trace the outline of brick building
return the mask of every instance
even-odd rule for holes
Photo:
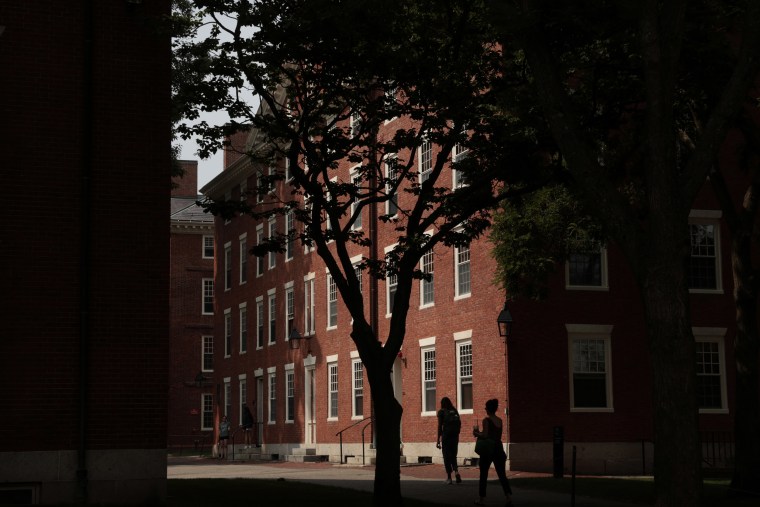
[[[214,252],[213,217],[197,206],[197,161],[181,161],[184,172],[183,177],[173,179],[177,186],[172,190],[170,224],[170,316],[170,347],[168,425],[168,448],[209,447],[212,443],[213,419],[209,410],[212,406],[213,394],[209,380],[213,370],[213,340]]]
[[[3,242],[4,324],[0,385],[4,418],[0,431],[0,503],[160,503],[166,498],[166,427],[168,336],[169,241],[166,224],[170,159],[170,40],[155,31],[157,18],[169,14],[169,0],[138,3],[117,0],[73,2],[45,1],[1,3],[0,11],[0,60],[5,70],[0,80],[3,189],[6,193]]]
[[[653,452],[650,374],[640,296],[623,256],[614,245],[573,257],[553,275],[548,302],[511,302],[514,327],[506,345],[497,332],[496,320],[505,297],[493,283],[495,266],[487,239],[478,239],[464,249],[438,247],[423,260],[435,274],[431,286],[420,280],[412,294],[405,341],[392,373],[396,395],[404,408],[402,420],[402,453],[407,461],[441,461],[436,447],[436,409],[441,396],[450,396],[464,420],[459,449],[460,459],[475,456],[469,429],[484,417],[484,402],[491,397],[508,401],[506,439],[511,469],[550,471],[554,468],[554,440],[561,435],[567,469],[572,446],[576,446],[580,473],[651,473]],[[217,247],[214,380],[221,395],[220,410],[239,424],[241,403],[255,403],[262,453],[292,456],[317,453],[333,461],[373,453],[368,444],[372,434],[370,397],[362,365],[350,336],[351,323],[321,259],[305,245],[291,244],[286,251],[261,258],[246,256],[246,250],[272,234],[294,227],[286,214],[260,223],[246,217],[215,221]],[[726,435],[732,430],[732,341],[734,316],[728,242],[715,197],[705,188],[691,212],[693,329],[697,341],[700,394],[700,426],[705,435]],[[281,161],[259,168],[244,157],[237,157],[201,191],[213,199],[236,199],[256,185],[258,174],[287,170]],[[365,274],[363,284],[378,284],[378,337],[387,335],[388,300],[393,289],[393,279],[375,281]],[[363,219],[362,228],[377,228],[380,255],[396,241],[392,226]],[[310,338],[298,349],[289,348],[288,339],[293,328]],[[344,161],[334,174],[339,180],[350,181],[351,164]],[[289,191],[280,182],[270,196],[286,200]],[[400,117],[383,128],[407,128]],[[357,262],[369,253],[352,244]],[[249,150],[257,137],[253,133],[245,146]],[[734,191],[741,189],[739,180],[733,182]]]

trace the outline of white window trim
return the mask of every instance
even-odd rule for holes
[[[260,328],[264,330],[266,329],[266,322],[267,321],[263,322],[264,326],[260,326],[259,317],[264,321],[266,314],[264,304],[264,299],[263,295],[257,297],[255,301],[256,303],[256,350],[262,350],[265,343],[265,334],[261,336],[261,340],[262,346],[259,345],[259,330]],[[259,305],[261,305],[262,310],[261,315],[259,315]]]
[[[715,228],[715,257],[716,285],[716,289],[689,289],[689,294],[723,294],[724,292],[722,281],[722,267],[721,244],[721,230],[720,221],[722,214],[722,210],[705,210],[691,209],[689,216],[689,224],[698,224],[713,225]]]
[[[353,167],[349,170],[349,174],[350,182],[354,184],[359,172],[359,168],[361,168],[362,164],[358,164]],[[350,207],[350,218],[353,218],[356,212],[358,207],[358,203],[357,199],[352,199]],[[363,226],[363,223],[356,224],[354,221],[351,226],[351,230],[354,231],[361,230]],[[364,216],[361,216],[362,221]]]
[[[267,310],[267,317],[266,326],[268,339],[266,344],[270,346],[276,344],[276,336],[272,336],[271,329],[271,324],[273,320],[275,323],[275,329],[276,327],[277,316],[276,314],[277,310],[276,305],[276,288],[272,288],[267,291],[267,300],[266,304]],[[274,299],[274,308],[272,308],[272,302]]]
[[[284,407],[285,411],[285,424],[294,424],[295,420],[295,415],[296,407],[294,400],[294,405],[293,409],[294,413],[292,414],[288,414],[288,376],[289,374],[293,375],[294,395],[294,399],[295,401],[295,394],[296,390],[295,383],[295,367],[294,363],[289,363],[284,365],[285,380],[284,383],[284,397],[285,403]],[[289,420],[288,416],[292,417]]]
[[[209,256],[206,256],[206,242],[207,238],[211,238],[212,249],[213,247],[215,251],[214,236],[212,235],[203,235],[202,238],[202,259],[213,259],[214,257],[213,255]]]
[[[335,283],[334,279],[326,268],[326,324],[326,330],[333,330],[337,329],[338,325],[338,314],[337,310],[339,310],[339,296],[336,281]],[[330,297],[330,283],[331,279],[336,286],[335,291],[336,317],[336,321],[334,325],[330,325],[330,306],[331,302]]]
[[[435,343],[436,339],[435,337],[430,337],[419,340],[420,356],[420,373],[421,399],[423,402],[423,410],[421,410],[421,416],[425,417],[436,416],[437,412],[435,403],[432,411],[424,411],[424,400],[426,399],[425,378],[425,366],[424,362],[425,352],[432,350],[436,351]],[[437,352],[436,354],[436,391],[437,389]]]
[[[232,242],[230,241],[225,243],[223,248],[224,254],[224,291],[230,291],[232,287],[232,247]],[[227,275],[227,271],[230,271],[229,284],[228,286],[227,281],[228,283]]]
[[[238,314],[239,318],[239,354],[245,354],[247,353],[249,337],[248,315],[247,306],[247,302],[239,303],[239,310]],[[243,313],[245,313],[246,335],[247,335],[246,340],[245,346],[246,350],[243,350]]]
[[[597,286],[585,285],[571,285],[570,282],[569,259],[565,261],[565,289],[572,291],[602,291],[606,292],[609,291],[608,268],[608,263],[607,248],[600,245],[600,255],[601,285]]]
[[[231,357],[232,327],[232,321],[231,308],[226,308],[223,313],[224,331],[224,358],[228,358]],[[230,350],[227,350],[227,345],[228,341],[227,336],[230,335]],[[229,329],[227,328],[229,322]]]
[[[417,164],[418,171],[417,182],[421,185],[425,182],[422,180],[423,174],[423,153],[425,144],[428,143],[430,146],[430,165],[431,167],[426,180],[430,178],[430,174],[435,166],[435,158],[433,152],[434,143],[429,139],[427,133],[422,136],[422,142],[419,146],[417,152],[418,163]]]
[[[292,208],[286,212],[284,220],[285,224],[284,226],[286,235],[290,235],[291,231],[295,232],[295,214]],[[286,243],[285,246],[286,250],[284,253],[284,262],[290,262],[294,259],[295,253],[295,238],[291,239],[286,239]],[[288,228],[288,221],[290,221],[292,227]]]
[[[718,344],[719,359],[721,368],[720,376],[721,390],[721,403],[722,407],[718,409],[702,408],[698,409],[700,414],[729,414],[727,394],[727,389],[726,370],[727,368],[725,356],[725,339],[727,328],[711,327],[693,327],[692,331],[696,341],[701,342],[713,342]]]
[[[204,426],[204,417],[206,405],[205,403],[206,399],[209,399],[212,408],[211,413],[213,414],[213,393],[201,393],[201,405],[200,416],[201,420],[200,425],[201,429],[206,431],[213,430],[213,422],[211,426]]]
[[[424,303],[424,289],[426,281],[424,279],[420,279],[419,284],[419,310],[430,308],[435,306],[435,253],[432,248],[431,248],[420,257],[419,266],[420,271],[423,271],[424,256],[429,254],[432,258],[433,276],[432,280],[433,286],[433,301],[428,303]],[[432,235],[433,231],[426,231],[425,234],[429,239]]]
[[[389,178],[389,174],[388,159],[394,159],[398,162],[398,153],[391,153],[384,156],[383,163],[384,175],[386,179]],[[396,205],[397,211],[393,215],[389,215],[389,204],[390,200],[385,200],[385,214],[390,216],[392,218],[398,216],[398,211],[399,205],[398,201],[399,197],[399,192],[397,191],[395,195],[396,199]],[[388,188],[387,184],[385,189],[387,193]]]
[[[270,239],[276,236],[277,221],[275,215],[269,218],[267,225],[267,232]],[[277,252],[273,251],[269,251],[267,257],[267,270],[272,270],[276,268],[277,260],[276,256]]]
[[[327,392],[327,421],[337,421],[340,417],[334,417],[330,416],[331,412],[332,405],[331,396],[331,385],[330,372],[331,366],[335,366],[337,373],[338,361],[338,354],[332,355],[326,357],[325,361],[327,366],[327,378],[326,382]],[[336,391],[339,397],[339,391],[340,390]],[[339,384],[338,387],[339,390]]]
[[[205,369],[205,363],[204,359],[206,352],[205,353],[206,344],[206,340],[209,339],[211,343],[210,342],[211,348],[211,362],[213,366],[213,358],[214,354],[213,349],[214,343],[214,339],[213,335],[201,335],[201,346],[202,350],[201,357],[201,372],[205,373],[206,372],[212,372],[214,371],[213,367],[211,369]]]
[[[568,378],[570,413],[614,413],[613,381],[613,374],[611,356],[611,335],[614,325],[582,324],[567,324],[565,325],[568,336],[567,347],[568,345]],[[607,397],[607,407],[601,408],[578,408],[574,407],[573,363],[573,340],[582,338],[589,338],[597,340],[603,340],[605,343],[605,377]]]
[[[468,262],[470,269],[470,292],[459,294],[459,259],[460,247],[453,247],[454,275],[454,301],[470,298],[472,295],[472,283],[473,279],[472,266],[473,268],[472,259],[472,252],[471,243],[467,245],[470,253],[470,257]]]
[[[256,264],[255,275],[257,278],[263,276],[265,269],[259,269],[261,268],[265,268],[266,261],[262,262],[263,257],[256,256]],[[257,246],[261,244],[263,240],[264,236],[264,228],[263,223],[256,226],[256,236]]]
[[[211,288],[212,292],[212,308],[214,302],[213,300],[214,296],[213,291],[215,291],[214,278],[202,278],[202,292],[203,290],[202,299],[202,308],[201,315],[213,315],[215,312],[206,312],[205,310],[206,286],[207,282],[211,282],[209,284]]]
[[[461,356],[459,351],[461,346],[469,344],[471,347],[473,357],[472,376],[474,379],[474,373],[475,369],[474,362],[474,348],[472,348],[472,330],[454,333],[455,349],[456,377],[456,382],[457,400],[456,404],[460,415],[465,414],[474,414],[474,406],[470,409],[465,409],[461,408],[461,402],[462,398],[461,389],[461,366],[460,362]],[[474,395],[474,385],[473,387],[473,397]]]
[[[273,392],[275,395],[274,402],[275,400],[275,407],[277,402],[276,393],[276,387],[277,382],[276,375],[276,366],[272,366],[267,368],[267,380],[268,378],[267,387],[267,421],[268,425],[272,425],[276,424],[276,412],[274,415],[271,410],[272,400],[271,396]],[[273,380],[274,378],[274,389],[272,389]]]
[[[285,332],[284,341],[287,342],[289,341],[290,327],[288,319],[288,295],[292,293],[293,307],[293,322],[295,325],[295,297],[294,282],[290,281],[284,284],[284,292],[285,296],[284,305],[285,314],[284,323],[284,330]]]
[[[390,292],[389,275],[384,280],[386,300],[386,318],[391,318],[392,314],[392,309],[390,303]],[[388,255],[387,254],[395,249],[398,245],[397,243],[384,248],[384,254]],[[398,278],[397,280],[396,287],[398,284]]]
[[[247,233],[242,233],[239,238],[239,284],[242,285],[247,283],[247,279],[249,270],[248,256],[247,237]],[[246,280],[243,280],[243,267],[245,263]],[[245,245],[245,248],[242,246]]]
[[[360,358],[352,358],[351,365],[351,394],[352,420],[360,420],[364,419],[364,415],[357,415],[356,398],[355,371],[355,364],[362,364],[362,392],[363,398],[367,390],[364,387],[364,367],[362,362]]]
[[[311,336],[315,334],[316,328],[316,318],[315,314],[316,308],[316,303],[314,299],[316,294],[315,281],[315,272],[311,272],[304,276],[304,336]],[[309,298],[308,307],[309,305],[308,312],[306,308],[307,304],[306,299],[307,296],[306,283],[310,281],[309,287],[310,289],[308,296]],[[309,321],[309,316],[312,319]]]

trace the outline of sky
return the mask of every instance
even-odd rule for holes
[[[187,140],[180,140],[181,151],[180,155],[180,159],[185,160],[196,160],[198,163],[198,190],[199,190],[222,171],[223,167],[223,153],[221,150],[207,159],[200,159],[197,153],[198,147],[194,138]],[[227,118],[226,114],[220,113],[210,113],[202,116],[202,118],[209,122],[222,122]]]

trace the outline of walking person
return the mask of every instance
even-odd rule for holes
[[[250,409],[248,407],[246,403],[243,406],[242,420],[242,424],[241,426],[244,432],[244,442],[245,448],[249,448],[251,445],[251,436],[253,424],[253,416]]]
[[[227,443],[229,438],[230,424],[226,415],[222,419],[219,425],[219,458],[224,460],[227,456]]]
[[[506,460],[506,455],[502,446],[501,439],[503,432],[503,421],[495,414],[498,407],[498,399],[491,399],[486,402],[485,407],[487,415],[482,422],[482,431],[479,430],[477,424],[473,430],[473,436],[478,438],[491,440],[495,445],[490,446],[493,448],[491,452],[480,454],[479,465],[480,469],[479,486],[479,499],[475,501],[475,505],[485,505],[484,500],[486,496],[486,489],[489,469],[492,462],[495,469],[503,490],[506,497],[506,507],[512,506],[512,502],[511,498],[512,492],[505,470]]]
[[[457,459],[458,449],[459,435],[461,427],[461,422],[459,414],[448,397],[441,398],[441,409],[437,412],[438,426],[436,447],[442,450],[442,454],[447,475],[446,484],[452,484],[452,470],[455,474],[455,479],[457,484],[462,482],[458,469]]]

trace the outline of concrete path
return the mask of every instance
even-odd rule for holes
[[[209,458],[181,457],[169,457],[167,475],[169,479],[226,478],[283,479],[287,481],[296,481],[368,491],[373,489],[374,467],[339,465],[327,463],[255,462],[226,462]],[[462,484],[444,485],[445,473],[442,465],[429,464],[425,465],[401,466],[401,493],[406,498],[413,498],[449,506],[471,506],[478,497],[478,469],[474,467],[459,467],[463,480]],[[513,488],[513,501],[516,506],[551,507],[572,505],[569,495]],[[491,482],[497,479],[492,467],[490,471],[486,506],[504,506],[504,497],[498,482]],[[636,505],[595,500],[576,496],[575,507],[628,507]],[[507,472],[508,477],[533,476],[538,474],[525,474],[517,472]]]

